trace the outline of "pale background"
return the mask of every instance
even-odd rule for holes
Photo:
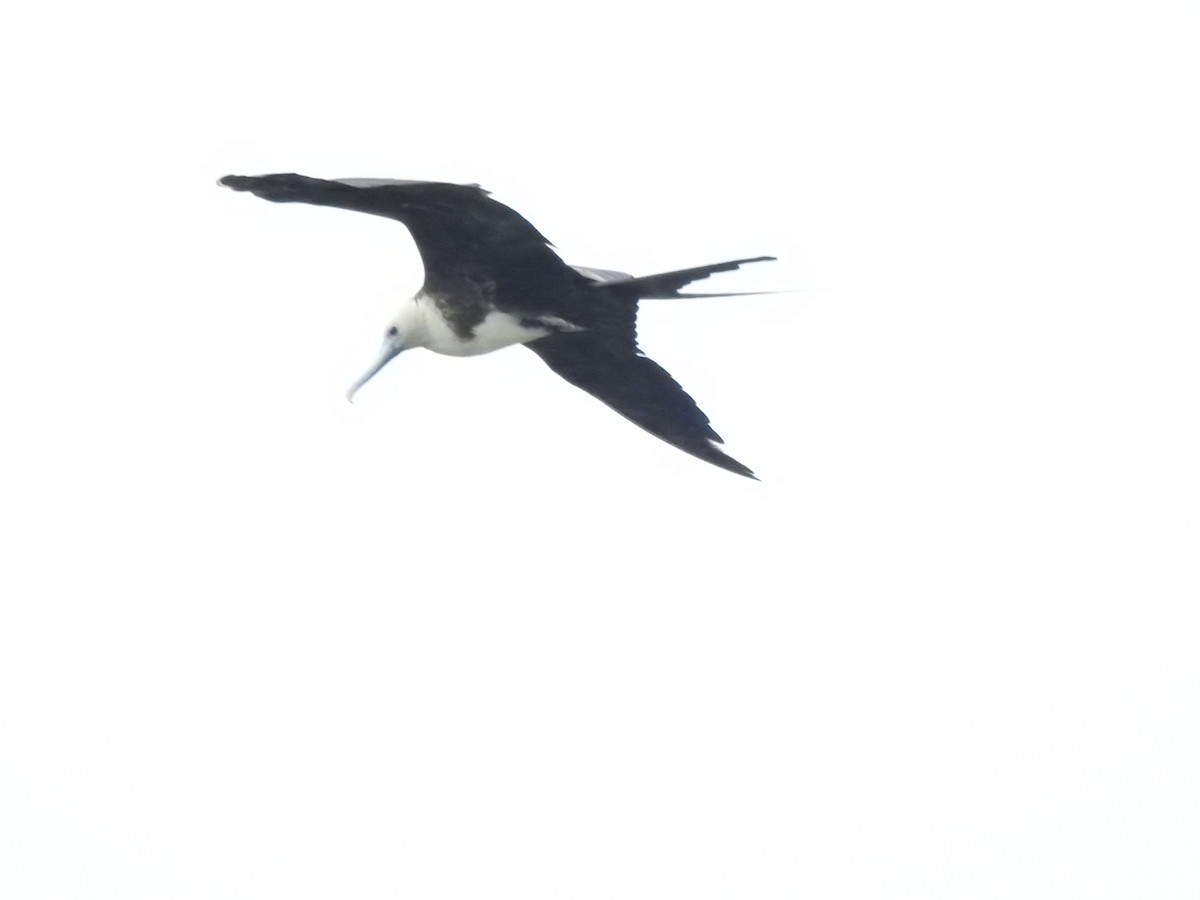
[[[1200,898],[1200,360],[1199,12],[1190,2],[734,4],[262,4],[42,6],[8,13],[4,33],[3,461],[0,632],[0,896],[7,900],[409,898],[706,900],[720,898]],[[792,289],[773,297],[647,305],[642,345],[691,391],[762,485],[705,466],[645,435],[516,348],[472,361],[406,354],[347,406],[342,392],[371,359],[390,312],[421,283],[419,260],[400,225],[340,211],[272,205],[215,187],[221,174],[275,172],[479,181],[531,219],[571,262],[643,273],[766,253],[781,259],[705,283],[717,290]]]

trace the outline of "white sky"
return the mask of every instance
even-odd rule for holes
[[[1199,11],[1187,2],[672,4],[344,4],[329,8],[219,0],[183,13],[171,6],[26,7],[5,26],[7,240],[0,349],[5,435],[0,483],[0,896],[6,898],[571,900],[1185,898],[1200,897],[1200,354]],[[705,466],[647,436],[516,348],[470,361],[407,353],[347,406],[342,392],[370,361],[390,312],[421,283],[418,258],[400,225],[340,211],[269,204],[215,187],[219,175],[270,172],[479,181],[532,220],[573,263],[644,273],[766,253],[781,259],[705,283],[731,290],[796,289],[774,297],[646,305],[641,342],[693,394],[762,485]]]

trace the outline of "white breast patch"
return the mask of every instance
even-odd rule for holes
[[[487,353],[509,346],[526,343],[551,333],[552,328],[529,327],[520,323],[518,318],[504,312],[492,311],[476,328],[472,339],[465,341],[456,334],[442,316],[437,304],[430,298],[420,295],[414,299],[421,311],[425,333],[423,346],[434,352],[454,356],[472,356]]]

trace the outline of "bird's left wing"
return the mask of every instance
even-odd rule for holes
[[[297,202],[341,208],[393,219],[404,224],[412,234],[426,271],[426,288],[434,288],[463,276],[508,283],[509,288],[522,288],[531,270],[559,289],[562,282],[585,282],[584,277],[570,269],[551,248],[546,238],[519,213],[491,198],[479,185],[363,178],[328,180],[293,174],[273,174],[259,176],[224,176],[219,184],[274,202]]]
[[[589,393],[638,426],[683,451],[732,472],[754,478],[753,471],[720,450],[721,439],[697,404],[662,367],[644,355],[626,338],[593,331],[550,335],[526,344],[554,371],[570,383]]]

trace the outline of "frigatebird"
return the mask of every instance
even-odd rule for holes
[[[218,184],[275,202],[297,202],[341,208],[398,220],[410,230],[425,269],[424,285],[390,322],[379,359],[349,390],[349,398],[403,350],[420,347],[451,356],[478,355],[516,344],[525,344],[555,372],[645,430],[681,450],[731,472],[754,478],[752,471],[721,450],[722,440],[695,402],[663,368],[640,352],[636,339],[637,305],[643,299],[732,296],[736,294],[684,293],[680,288],[715,273],[735,270],[744,264],[775,259],[763,256],[638,277],[619,272],[567,265],[553,250],[548,240],[522,216],[494,199],[478,185],[362,178],[327,180],[294,174],[274,174],[258,176],[225,176]]]

